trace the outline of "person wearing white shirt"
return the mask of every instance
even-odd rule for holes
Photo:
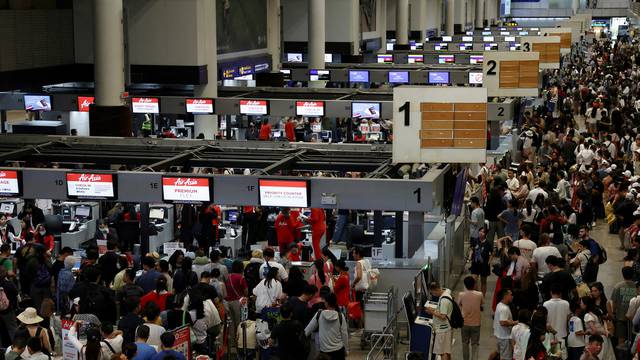
[[[274,250],[271,248],[266,248],[263,253],[264,262],[261,266],[259,270],[260,279],[264,279],[268,272],[270,267],[279,269],[278,270],[279,281],[286,281],[288,278],[288,274],[284,267],[279,263],[273,260],[274,256]]]
[[[281,283],[277,279],[277,275],[278,273],[275,267],[271,267],[265,279],[264,279],[253,289],[253,293],[256,297],[256,312],[260,313],[263,308],[270,307],[277,303],[283,296]]]
[[[577,312],[570,317],[569,322],[569,333],[567,339],[567,351],[569,360],[580,359],[584,351],[585,343],[585,333],[583,324],[583,320],[578,316]],[[579,307],[576,311],[583,311]]]
[[[555,191],[557,193],[560,200],[569,199],[570,199],[571,196],[570,191],[570,186],[569,182],[565,179],[566,176],[564,171],[559,171],[557,175],[558,175],[559,178]]]
[[[543,303],[543,305],[547,310],[548,313],[547,318],[548,325],[556,331],[556,339],[564,339],[568,334],[567,328],[568,322],[571,312],[569,303],[561,298],[562,294],[561,284],[557,283],[553,283],[551,286],[551,299]]]
[[[550,244],[550,239],[549,234],[543,233],[540,237],[540,242],[541,246],[536,248],[533,252],[532,260],[536,263],[537,267],[538,277],[541,278],[545,275],[550,271],[546,263],[547,257],[552,255],[560,258],[562,257],[558,249]]]
[[[518,179],[516,178],[513,170],[509,169],[508,172],[508,177],[506,181],[507,186],[510,191],[512,192],[516,192],[519,188],[520,185]]]
[[[592,162],[595,156],[594,146],[593,145],[589,148],[586,148],[578,153],[576,161],[578,165],[591,165]]]
[[[436,282],[429,284],[429,291],[432,296],[439,298],[437,309],[427,308],[426,312],[433,316],[433,327],[435,334],[433,349],[433,355],[440,355],[442,360],[451,360],[452,330],[449,322],[453,309],[453,299],[450,290],[443,288]]]
[[[511,340],[511,328],[519,323],[513,320],[511,310],[509,306],[513,299],[513,295],[511,289],[502,289],[501,294],[503,299],[497,304],[494,317],[493,325],[494,335],[497,339],[498,351],[500,360],[513,360],[513,352]]]
[[[518,324],[514,326],[511,330],[511,341],[513,348],[513,360],[525,360],[526,351],[530,335],[530,329],[529,322],[531,318],[531,314],[529,310],[525,309],[521,309],[518,313]]]
[[[543,182],[545,181],[539,181],[538,185],[528,193],[527,199],[529,199],[534,202],[536,202],[535,201],[539,194],[542,194],[545,200],[548,198],[548,193],[542,188],[547,185]]]
[[[511,244],[519,249],[520,249],[521,255],[526,258],[531,263],[533,256],[533,252],[537,247],[536,243],[529,239],[529,237],[531,232],[530,227],[526,225],[521,228],[520,233],[521,238]]]

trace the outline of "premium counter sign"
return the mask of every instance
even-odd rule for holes
[[[21,194],[20,187],[19,175],[18,171],[4,170],[0,170],[0,196],[17,196]]]
[[[137,98],[133,97],[132,100],[132,113],[141,113],[158,114],[160,111],[159,102],[159,98]]]
[[[292,207],[309,207],[309,182],[305,180],[279,180],[259,179],[260,206]]]
[[[296,101],[296,116],[324,116],[325,111],[324,110],[324,102],[318,101]]]
[[[66,173],[67,191],[68,196],[73,198],[96,199],[104,199],[115,198],[115,183],[113,174],[83,173]]]
[[[211,201],[210,179],[208,178],[180,177],[163,177],[162,182],[163,200],[168,201],[186,203],[194,203],[207,202]]]
[[[206,114],[210,114],[214,113],[214,109],[213,104],[214,104],[213,99],[186,99],[186,109],[187,113]]]
[[[268,115],[268,104],[269,104],[267,100],[240,100],[240,113],[244,115]]]
[[[89,112],[91,103],[92,104],[94,104],[95,98],[93,97],[88,97],[80,96],[77,98],[78,110],[80,112]]]

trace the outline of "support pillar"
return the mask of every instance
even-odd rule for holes
[[[108,136],[131,136],[131,117],[129,107],[123,106],[121,95],[125,89],[124,39],[123,16],[123,0],[94,0],[94,55],[95,103],[90,108],[90,119],[91,135]]]
[[[387,0],[378,0],[378,7],[376,17],[377,17],[378,31],[381,40],[381,44],[380,48],[377,52],[382,54],[387,52],[386,48],[387,38],[387,34],[386,36],[387,30]]]
[[[455,0],[455,7],[454,11],[455,15],[454,28],[454,33],[460,33],[464,31],[466,20],[466,0]]]
[[[309,69],[324,69],[325,67],[324,57],[325,51],[325,39],[326,35],[325,24],[326,3],[325,0],[309,0],[308,19],[308,51],[309,55],[308,66]],[[314,88],[324,87],[325,81],[309,81],[309,87],[316,87]]]
[[[451,37],[454,33],[455,13],[455,6],[456,0],[446,0],[446,35]]]
[[[409,16],[409,0],[397,0],[396,15],[396,44],[406,45],[408,44]]]
[[[140,240],[141,256],[145,256],[149,251],[150,222],[149,217],[149,203],[144,203],[140,203]]]
[[[7,115],[7,114],[6,110],[0,110],[0,133],[6,133]]]
[[[281,26],[282,22],[281,15],[281,0],[268,0],[267,7],[267,43],[268,51],[272,58],[272,72],[278,72],[281,68],[282,53],[281,48]]]
[[[442,6],[441,0],[426,0],[426,6],[425,10],[427,19],[426,20],[426,24],[427,24],[425,29],[436,29],[435,37],[440,35],[442,24],[442,16],[441,12]]]
[[[577,14],[580,7],[580,0],[572,0],[572,8],[574,16],[576,14]]]
[[[407,258],[411,258],[415,253],[424,243],[425,238],[424,229],[424,212],[409,212],[407,231],[407,243],[403,245],[403,253]]]
[[[198,37],[202,39],[198,48],[198,59],[201,64],[206,64],[207,68],[207,83],[200,85],[194,87],[194,94],[196,97],[217,98],[217,79],[218,73],[217,62],[216,5],[216,1],[198,0],[197,5],[196,23]],[[218,120],[216,115],[196,115],[194,118],[194,137],[201,133],[205,135],[205,139],[215,139],[218,131]]]
[[[374,223],[373,230],[373,240],[374,244],[381,244],[383,241],[382,234],[383,220],[382,211],[376,209],[373,213],[373,219]]]
[[[476,0],[475,24],[475,28],[477,29],[481,29],[485,26],[483,24],[484,22],[484,14],[485,0]]]
[[[395,252],[396,258],[403,258],[404,236],[403,238],[404,232],[403,221],[404,211],[396,211],[395,214]]]

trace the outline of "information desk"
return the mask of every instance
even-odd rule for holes
[[[35,120],[33,121],[26,121],[18,123],[12,125],[12,132],[15,134],[35,134],[58,135],[67,135],[67,127],[65,123],[60,121],[51,121]]]

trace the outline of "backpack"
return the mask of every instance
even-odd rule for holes
[[[462,315],[461,311],[458,305],[451,297],[447,296],[443,296],[442,298],[448,299],[452,304],[452,311],[451,316],[446,319],[449,321],[449,325],[454,329],[462,328],[464,324],[464,319]]]
[[[103,309],[106,304],[107,300],[102,292],[100,288],[97,284],[89,284],[87,291],[86,296],[81,297],[79,305],[80,309],[80,313],[87,314],[87,313],[96,314],[102,314]]]
[[[4,311],[8,309],[10,307],[10,303],[6,294],[3,288],[1,286],[0,289],[0,311]]]
[[[34,285],[37,287],[41,287],[41,288],[50,286],[51,280],[51,275],[49,271],[49,270],[45,264],[40,264],[37,271]]]
[[[600,255],[597,263],[600,265],[604,264],[607,260],[607,253],[606,251],[599,243],[592,239],[589,240],[593,242],[598,246],[600,253]]]
[[[583,270],[582,272],[582,267],[580,266],[581,273],[582,275],[582,279],[584,283],[591,283],[596,281],[597,279],[597,266],[594,262],[590,261],[590,256],[589,258],[588,256],[587,261],[584,272]]]
[[[249,294],[252,294],[252,290],[256,287],[260,280],[259,270],[262,264],[260,263],[249,263],[244,270],[244,276],[247,283],[248,291]]]

